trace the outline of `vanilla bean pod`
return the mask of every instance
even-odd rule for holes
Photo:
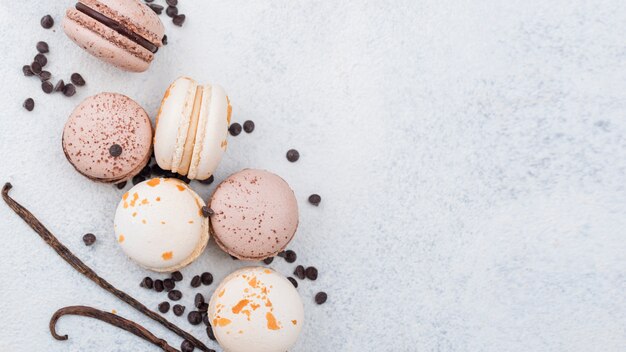
[[[65,315],[74,315],[88,317],[100,320],[120,328],[146,340],[159,347],[167,352],[181,352],[171,346],[164,340],[157,337],[142,326],[132,321],[108,312],[102,311],[92,307],[86,306],[70,306],[59,309],[55,312],[51,318],[49,325],[50,331],[53,337],[58,340],[67,340],[69,335],[59,335],[56,331],[56,324],[59,318]]]
[[[205,352],[215,352],[193,336],[172,323],[157,313],[151,310],[131,296],[116,288],[100,276],[77,257],[54,236],[33,214],[9,196],[9,191],[13,186],[7,182],[2,189],[2,198],[13,211],[19,216],[50,246],[69,264],[76,270],[97,284],[104,289],[117,297],[142,313],[161,324],[184,339],[188,340],[196,347]]]

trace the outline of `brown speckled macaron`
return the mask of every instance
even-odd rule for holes
[[[115,93],[101,93],[87,98],[73,111],[65,125],[62,140],[63,150],[68,160],[78,172],[95,181],[110,183],[115,183],[129,179],[141,171],[150,158],[151,154],[152,127],[148,116],[144,109],[129,97]]]

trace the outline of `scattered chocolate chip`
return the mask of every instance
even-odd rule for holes
[[[193,325],[197,325],[201,323],[202,321],[202,316],[200,312],[196,311],[191,311],[188,315],[188,322]]]
[[[285,259],[288,263],[292,263],[296,261],[297,257],[296,253],[292,250],[288,250],[286,251],[285,252]]]
[[[166,313],[169,311],[170,307],[170,303],[166,301],[162,302],[158,305],[158,310],[162,313]]]
[[[300,279],[301,280],[303,280],[305,277],[305,269],[302,265],[298,265],[294,271],[294,275]]]
[[[315,295],[315,302],[320,305],[326,302],[328,297],[327,298],[327,294],[324,292],[320,292]]]
[[[24,76],[33,76],[34,74],[29,65],[24,65],[22,69]]]
[[[166,0],[166,3],[170,6],[174,7],[178,5],[178,0]]]
[[[155,0],[145,0],[146,3],[151,3]]]
[[[231,259],[234,260],[239,260],[236,256],[230,255]]]
[[[188,340],[184,340],[181,344],[181,352],[192,352],[195,348],[193,344],[189,341]]]
[[[212,274],[208,272],[205,272],[201,274],[201,281],[203,285],[208,285],[212,284],[213,280],[213,276]]]
[[[298,151],[294,149],[289,149],[286,155],[287,160],[291,162],[297,162],[300,156]]]
[[[181,291],[177,290],[172,290],[168,292],[168,298],[173,301],[177,301],[181,299],[182,298],[182,294]]]
[[[144,177],[140,175],[137,175],[133,177],[132,180],[133,185],[136,185],[144,181],[145,181],[145,179]]]
[[[76,92],[76,89],[74,85],[70,83],[68,85],[67,83],[63,89],[63,94],[68,97],[69,97],[73,96]]]
[[[49,52],[49,47],[47,43],[43,41],[39,41],[36,45],[36,49],[39,53],[44,54]]]
[[[267,258],[266,258],[262,261],[267,265],[268,265],[272,263],[274,259],[274,257],[269,257]]]
[[[204,180],[198,180],[201,184],[208,185],[209,185],[214,181],[214,177],[212,174],[210,177]]]
[[[318,277],[318,270],[314,267],[310,266],[312,267],[307,267],[305,271],[306,276],[308,279],[313,281],[317,279]]]
[[[168,40],[167,35],[164,35],[162,39],[162,43],[163,45],[167,45],[168,44]]]
[[[140,285],[140,287],[141,287],[149,289],[153,289],[154,285],[153,279],[149,277],[145,277],[142,281]]]
[[[276,256],[280,257],[285,258],[286,254],[286,252],[284,251],[282,251],[276,254],[278,255]]]
[[[201,279],[199,275],[195,275],[192,279],[191,281],[191,285],[194,289],[195,288],[199,287],[201,283]]]
[[[171,278],[176,282],[179,282],[183,280],[183,275],[180,271],[176,271],[171,274]]]
[[[195,296],[194,300],[194,304],[196,308],[200,306],[199,305],[205,302],[203,295],[201,293],[197,293]]]
[[[151,170],[150,166],[146,165],[140,172],[139,174],[145,178],[150,178],[151,176]]]
[[[236,122],[231,124],[228,130],[229,130],[229,132],[232,136],[236,136],[240,134],[242,130],[242,126],[238,123],[237,124]]]
[[[47,62],[48,62],[46,56],[43,54],[38,54],[34,57],[34,61],[38,63],[43,67],[46,66]]]
[[[33,99],[32,98],[28,98],[24,101],[23,106],[27,111],[32,111],[34,108],[35,104]]]
[[[43,16],[40,22],[41,26],[46,29],[50,29],[54,25],[54,21],[52,17],[50,15],[47,15]]]
[[[169,292],[175,288],[175,284],[174,280],[170,279],[164,279],[163,281],[164,287],[167,292]]]
[[[42,72],[42,68],[41,64],[36,61],[33,61],[30,66],[31,72],[32,72],[37,75]]]
[[[290,277],[286,278],[293,284],[293,286],[297,288],[298,287],[298,283],[297,282],[294,278]]]
[[[122,148],[119,144],[114,144],[110,146],[109,151],[110,155],[114,157],[117,157],[121,155],[123,149]]]
[[[209,321],[208,314],[203,314],[203,323],[208,327],[210,327],[210,323]]]
[[[86,246],[90,246],[94,244],[96,240],[96,236],[92,233],[88,233],[83,236],[83,241]]]
[[[180,180],[186,183],[187,184],[189,184],[191,181],[188,177],[184,175],[176,174],[175,177]]]
[[[202,215],[207,218],[213,215],[214,215],[214,211],[212,209],[207,206],[203,206],[202,209]]]
[[[78,73],[73,73],[70,78],[72,83],[76,85],[77,86],[84,86],[86,83],[83,77]]]
[[[309,196],[308,200],[312,205],[317,206],[320,204],[321,200],[321,196],[320,196],[317,194],[313,194]]]
[[[253,121],[249,120],[246,120],[243,125],[243,129],[246,133],[250,133],[254,131],[255,125]]]
[[[164,285],[162,280],[158,279],[157,278],[154,282],[154,288],[156,292],[162,292],[164,289]]]
[[[149,4],[148,6],[156,13],[160,15],[162,12],[164,8],[163,6],[155,4]]]
[[[39,75],[40,80],[43,81],[47,81],[51,79],[51,73],[48,71],[43,70]]]
[[[185,307],[179,304],[175,304],[173,307],[173,313],[177,316],[181,316],[184,312],[185,311]]]
[[[183,14],[179,15],[176,15],[173,19],[173,24],[180,27],[181,26],[182,26],[186,18],[187,17]]]
[[[54,89],[54,87],[51,82],[47,81],[43,81],[41,85],[42,90],[47,94],[51,93]]]
[[[199,312],[206,313],[208,310],[209,305],[206,303],[200,303],[197,308]]]
[[[117,182],[116,187],[121,190],[122,189],[126,186],[127,182],[128,181],[124,181],[119,183],[118,184]]]
[[[178,15],[178,8],[173,6],[169,6],[166,8],[166,12],[167,16],[174,18],[174,17]]]
[[[65,85],[63,80],[59,80],[55,86],[54,89],[55,92],[59,92],[63,91],[63,89]]]
[[[216,339],[212,329],[212,327],[213,326],[209,325],[207,327],[207,334],[210,340],[211,339],[212,341],[216,341]]]

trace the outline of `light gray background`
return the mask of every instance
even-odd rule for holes
[[[232,100],[235,121],[255,120],[256,132],[230,139],[229,149],[216,175],[218,180],[245,167],[267,168],[285,177],[295,190],[301,207],[301,225],[292,247],[299,255],[298,263],[316,265],[321,272],[318,282],[300,282],[307,320],[296,351],[626,351],[626,1],[554,1],[399,1],[180,1],[180,10],[189,16],[183,29],[174,27],[164,15],[169,41],[147,73],[130,75],[98,62],[66,39],[58,24],[65,8],[74,1],[1,1],[0,6],[1,40],[0,182],[13,182],[13,196],[33,211],[74,252],[114,284],[154,308],[165,297],[136,286],[147,273],[125,258],[113,238],[113,212],[123,191],[83,179],[65,160],[60,145],[62,126],[74,106],[87,96],[106,90],[128,94],[154,115],[166,86],[180,74],[224,85]],[[74,272],[4,205],[0,205],[0,293],[0,349],[4,351],[153,351],[157,349],[135,337],[97,321],[70,317],[59,322],[59,331],[71,334],[68,342],[53,341],[47,330],[49,316],[61,306],[83,304],[117,311],[178,346],[181,340]],[[50,43],[49,68],[57,80],[78,70],[89,83],[73,98],[43,94],[35,78],[23,78],[20,67],[32,59],[38,39]],[[244,263],[233,261],[211,244],[202,258],[184,270],[186,284],[192,275],[209,269],[218,280]],[[202,330],[169,313],[167,317],[213,346]],[[58,22],[53,31],[39,28],[39,18],[50,12]],[[283,156],[291,146],[300,149],[301,161],[290,165]],[[329,292],[329,303],[316,307],[311,297],[320,289]],[[80,239],[89,230],[99,236],[96,245],[87,249]],[[324,197],[319,209],[308,205],[305,198],[315,191]],[[37,103],[34,113],[21,109],[22,101],[31,95]],[[288,275],[294,268],[279,259],[272,267]],[[192,184],[205,198],[215,188]],[[190,305],[193,292],[185,287],[184,303]]]

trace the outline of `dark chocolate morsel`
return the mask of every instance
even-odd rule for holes
[[[34,74],[29,65],[24,65],[22,68],[22,69],[24,76],[33,76]]]
[[[172,17],[172,18],[178,15],[178,8],[173,6],[169,6],[166,8],[166,12],[167,16]]]
[[[294,278],[290,277],[286,278],[293,284],[293,286],[297,288],[298,287],[298,283],[297,282]]]
[[[190,285],[194,288],[195,288],[199,287],[201,283],[201,279],[199,275],[195,275],[192,279]]]
[[[54,89],[55,92],[62,92],[64,88],[65,84],[63,80],[59,80],[55,86]]]
[[[242,126],[238,123],[236,122],[231,124],[228,130],[229,130],[229,132],[232,136],[236,136],[240,134],[242,130]]]
[[[285,259],[288,263],[292,263],[296,261],[297,257],[296,253],[292,250],[288,250],[286,251],[285,252]]]
[[[171,274],[171,278],[176,282],[182,281],[183,279],[183,275],[180,271],[176,271]]]
[[[203,206],[202,209],[202,215],[207,218],[213,215],[214,215],[214,211],[212,209],[207,206]]]
[[[145,277],[142,281],[140,285],[140,287],[145,287],[143,288],[151,289],[154,287],[154,283],[153,279],[149,277]]]
[[[316,294],[315,298],[315,302],[318,304],[322,304],[326,302],[328,297],[327,298],[327,294],[324,292],[320,292]]]
[[[201,184],[208,185],[209,185],[214,181],[214,177],[212,174],[210,177],[204,180],[198,180]]]
[[[175,288],[175,284],[174,280],[170,279],[164,279],[163,282],[165,290],[165,291],[169,292]]]
[[[36,61],[33,61],[30,66],[31,72],[32,72],[37,75],[42,72],[42,67],[40,63]]]
[[[124,182],[117,183],[116,186],[118,189],[122,189],[126,186],[127,182],[128,181],[122,181]]]
[[[274,259],[274,257],[269,257],[267,258],[266,258],[262,261],[267,265],[268,265],[272,263]]]
[[[157,279],[155,280],[154,281],[154,288],[156,292],[162,292],[164,289],[164,285],[162,280],[158,279]]]
[[[71,82],[77,86],[84,86],[86,83],[83,77],[78,73],[73,73],[71,76]]]
[[[50,29],[54,24],[54,22],[53,18],[49,15],[44,15],[40,21],[41,26],[46,29]]]
[[[49,71],[43,70],[39,75],[40,80],[43,81],[47,81],[51,79],[51,73]]]
[[[191,342],[187,340],[184,340],[181,344],[181,352],[192,352],[195,348]]]
[[[295,162],[298,161],[300,156],[298,151],[294,149],[289,149],[286,155],[287,160],[291,162]]]
[[[177,301],[181,299],[182,297],[182,292],[178,290],[172,290],[168,292],[168,298],[173,301]]]
[[[317,279],[318,275],[318,270],[314,267],[310,266],[312,267],[307,267],[305,271],[305,274],[308,279],[313,281]]]
[[[196,308],[199,307],[200,304],[205,303],[205,301],[203,295],[201,293],[197,293],[195,296],[194,301],[194,305]]]
[[[70,97],[74,95],[76,93],[76,89],[74,85],[71,83],[67,84],[66,84],[63,89],[63,93],[66,97]]]
[[[173,307],[173,313],[177,316],[181,316],[184,312],[186,307],[179,304],[175,304]]]
[[[158,305],[158,310],[162,313],[166,313],[169,311],[170,307],[170,303],[166,301],[162,302]]]
[[[295,276],[302,280],[305,278],[305,269],[302,265],[298,265],[295,270],[294,273]]]
[[[308,201],[313,205],[317,206],[320,204],[321,200],[321,196],[320,196],[317,194],[313,194],[309,196]]]
[[[213,326],[209,325],[207,327],[207,334],[210,340],[215,341],[216,341],[216,338],[213,332],[212,327]]]
[[[33,99],[32,98],[28,98],[24,101],[23,106],[27,111],[32,111],[34,108],[35,104]]]
[[[117,157],[121,155],[123,150],[121,146],[118,144],[114,144],[109,147],[109,152],[111,156],[116,157]]]
[[[54,87],[51,82],[47,81],[43,81],[41,85],[42,89],[46,94],[50,94],[54,89]]]
[[[173,20],[173,24],[180,27],[181,26],[182,26],[186,18],[187,17],[183,14],[178,15],[174,16]]]
[[[246,133],[250,133],[254,131],[255,127],[254,121],[248,120],[246,121],[245,121],[243,125],[243,129]]]
[[[213,276],[212,274],[208,272],[205,272],[201,274],[201,280],[202,284],[206,285],[210,285],[213,281]]]
[[[166,3],[170,6],[174,7],[178,5],[178,0],[166,0]]]
[[[36,48],[39,53],[44,54],[49,52],[49,47],[47,43],[43,41],[39,41],[36,45]]]
[[[202,321],[202,316],[200,312],[196,311],[190,311],[188,315],[188,322],[193,325],[197,325],[201,323]]]
[[[83,236],[83,241],[86,246],[90,246],[94,244],[96,241],[96,236],[92,233],[88,233]]]

